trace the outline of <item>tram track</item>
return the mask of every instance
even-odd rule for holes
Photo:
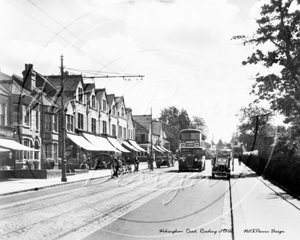
[[[146,183],[141,180],[140,184],[135,186],[133,188],[129,186],[125,187],[118,187],[119,189],[123,188],[124,192],[115,194],[116,189],[111,189],[112,186],[103,187],[101,192],[97,191],[92,193],[88,195],[84,194],[80,197],[77,196],[70,199],[66,199],[65,201],[53,204],[49,204],[40,208],[32,209],[10,215],[5,215],[5,222],[13,222],[17,221],[22,224],[17,224],[16,228],[12,229],[12,227],[4,224],[3,226],[6,231],[1,230],[2,235],[1,239],[10,238],[17,233],[30,231],[36,228],[35,225],[39,225],[39,229],[36,231],[40,231],[48,226],[51,228],[51,226],[55,225],[56,219],[63,218],[71,214],[76,214],[82,211],[83,207],[87,207],[89,214],[92,218],[96,218],[100,213],[102,217],[111,213],[110,211],[109,213],[100,207],[105,203],[109,207],[111,207],[111,211],[114,212],[114,206],[117,206],[117,209],[122,209],[135,200],[127,202],[121,206],[117,201],[114,205],[113,203],[113,199],[117,199],[119,200],[134,195],[133,200],[142,193],[146,192],[146,194],[143,194],[136,199],[142,199],[146,196],[154,192],[158,192],[168,185],[173,183],[169,181],[165,184],[158,188],[154,189],[149,187],[143,186],[143,188],[138,188],[138,186]],[[63,209],[62,213],[58,214],[53,214],[55,215],[46,219],[41,219],[44,215],[45,212],[51,213],[56,209]],[[107,196],[107,193],[104,198],[100,196],[103,192],[106,188],[108,188],[114,191],[111,195]],[[30,219],[30,215],[35,215],[35,221],[33,221],[29,224],[24,224],[29,222],[25,219]],[[72,205],[73,204],[78,206],[74,208],[68,209],[68,205]],[[84,222],[90,222],[89,217]],[[90,198],[97,199],[93,202]],[[163,177],[162,181],[167,178],[168,177]],[[84,197],[86,201],[81,202]],[[150,185],[154,183],[150,182],[147,184]],[[42,216],[38,217],[38,216],[42,212]],[[61,200],[60,198],[61,196],[56,197]],[[33,214],[34,211],[38,213]],[[53,196],[50,200],[53,200]],[[71,232],[74,230],[71,228]],[[101,199],[98,198],[98,194],[99,196]],[[148,181],[150,179],[145,179]],[[37,200],[33,201],[36,202]]]

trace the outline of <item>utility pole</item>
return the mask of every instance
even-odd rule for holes
[[[62,176],[61,181],[63,182],[67,182],[66,171],[66,167],[65,150],[65,128],[65,118],[64,99],[64,74],[63,59],[63,55],[61,55],[61,138],[62,150],[61,154],[62,162]]]
[[[153,158],[153,148],[152,133],[152,106],[150,109],[151,113],[150,114],[150,121],[151,119],[150,126],[151,129],[150,130],[150,136],[151,146],[150,153]]]

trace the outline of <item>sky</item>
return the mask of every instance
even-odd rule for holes
[[[64,55],[64,68],[72,74],[82,74],[86,76],[120,76],[112,78],[94,78],[97,87],[106,88],[107,93],[124,97],[126,107],[132,108],[134,115],[150,114],[152,110],[153,118],[159,118],[162,109],[172,106],[186,110],[190,118],[196,116],[204,119],[209,129],[209,138],[216,142],[220,139],[229,143],[238,123],[238,119],[235,115],[241,107],[246,106],[254,97],[249,95],[253,79],[253,75],[262,70],[255,67],[244,67],[241,63],[252,51],[252,47],[245,47],[230,38],[236,35],[252,35],[256,29],[255,19],[259,14],[262,1],[252,0],[134,0],[127,1],[117,0],[33,0],[29,1],[9,0],[0,0],[1,13],[0,18],[0,71],[9,75],[15,74],[21,76],[26,63],[32,63],[34,70],[45,75],[60,74],[60,56]],[[121,78],[128,75],[135,77]]]

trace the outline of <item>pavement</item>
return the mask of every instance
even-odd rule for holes
[[[243,164],[239,165],[237,159],[230,183],[231,193],[231,202],[233,219],[234,233],[235,239],[252,240],[266,240],[270,239],[274,240],[278,239],[283,240],[293,240],[300,239],[300,230],[299,226],[300,218],[300,202],[299,198],[293,197],[284,190],[270,181],[257,174]]]
[[[62,182],[61,177],[57,178],[41,179],[23,179],[17,178],[19,179],[11,178],[0,182],[0,197],[3,196],[14,194],[31,191],[35,191],[39,189],[47,188],[52,187],[69,184],[90,180],[107,177],[111,176],[111,169],[103,169],[101,170],[91,170],[87,173],[83,173],[72,175],[67,176],[67,182]],[[140,170],[147,169],[147,162],[140,162],[139,167]]]

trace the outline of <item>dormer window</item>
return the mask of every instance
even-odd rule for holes
[[[106,111],[106,101],[107,100],[103,99],[102,104],[102,109],[105,113]]]
[[[78,89],[78,101],[81,103],[83,103],[83,90],[80,86]]]
[[[95,109],[96,107],[96,101],[95,96],[92,96],[90,104],[91,107]]]

